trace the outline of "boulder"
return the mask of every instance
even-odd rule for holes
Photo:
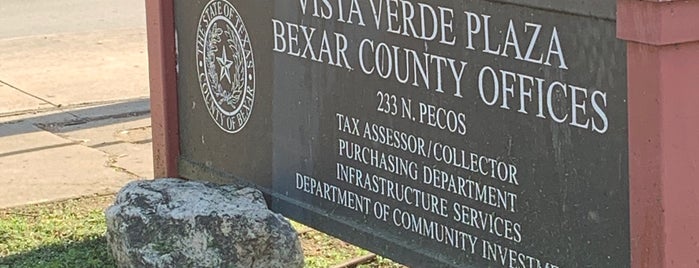
[[[230,185],[221,186],[213,184],[175,179],[161,179],[148,181],[138,181],[127,184],[117,195],[115,204],[106,210],[107,238],[110,249],[119,267],[303,267],[303,252],[296,232],[285,218],[269,210],[261,192],[252,188]]]

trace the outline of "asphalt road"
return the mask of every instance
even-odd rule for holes
[[[8,39],[22,37],[68,33],[75,33],[137,28],[145,28],[145,0],[0,0],[0,39]]]

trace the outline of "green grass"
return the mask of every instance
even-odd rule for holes
[[[106,229],[103,210],[112,200],[112,196],[79,199],[49,204],[31,206],[24,208],[5,210],[0,210],[0,266],[21,267],[114,267],[114,263],[107,251],[104,235]]]
[[[114,261],[109,254],[104,236],[106,229],[103,210],[113,202],[113,196],[97,196],[47,204],[35,205],[19,208],[0,210],[0,268],[47,267],[115,267]],[[294,223],[295,228],[299,231],[305,254],[306,267],[328,267],[371,253],[299,224]],[[404,267],[379,256],[375,261],[357,267],[370,268],[391,268]]]

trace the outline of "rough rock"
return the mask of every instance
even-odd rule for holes
[[[303,255],[301,246],[295,231],[284,217],[268,210],[261,192],[255,189],[238,186],[220,186],[213,184],[173,179],[162,179],[150,181],[138,181],[130,183],[119,192],[114,205],[106,210],[107,228],[107,238],[110,249],[119,267],[297,267],[303,267]]]

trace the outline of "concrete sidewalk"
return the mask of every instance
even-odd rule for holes
[[[89,195],[112,193],[119,190],[125,183],[138,178],[153,178],[152,161],[145,26],[139,27],[112,29],[101,28],[85,31],[29,36],[14,36],[0,40],[0,172],[0,208],[4,208]]]

